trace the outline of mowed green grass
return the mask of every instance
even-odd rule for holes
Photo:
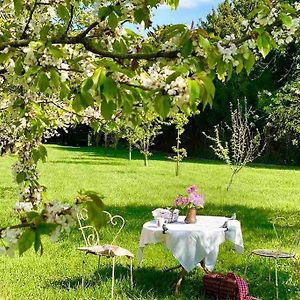
[[[215,271],[223,273],[232,271],[243,276],[247,266],[246,278],[252,294],[263,299],[275,299],[274,275],[271,282],[268,281],[268,262],[260,258],[249,256],[252,249],[257,248],[271,247],[275,245],[271,219],[277,216],[297,216],[292,234],[300,229],[300,170],[296,168],[257,166],[247,167],[241,171],[230,192],[225,191],[230,172],[229,168],[223,164],[211,161],[187,161],[182,163],[180,177],[175,176],[175,164],[160,155],[154,155],[149,162],[149,167],[145,168],[141,157],[137,152],[130,163],[125,150],[109,150],[105,154],[103,149],[48,146],[48,162],[40,165],[41,182],[47,186],[49,199],[72,203],[79,189],[92,190],[105,196],[105,202],[109,211],[121,214],[126,218],[126,226],[118,240],[118,244],[136,253],[138,248],[139,236],[143,223],[152,218],[151,212],[154,208],[172,205],[176,195],[184,192],[188,185],[197,184],[205,196],[205,208],[198,213],[208,215],[230,216],[235,212],[242,225],[245,249],[245,253],[241,255],[235,253],[233,245],[227,241],[221,246]],[[73,230],[69,236],[63,235],[58,242],[53,244],[45,237],[44,242],[44,253],[41,257],[30,250],[21,257],[0,257],[0,299],[109,299],[111,284],[111,259],[102,259],[100,270],[97,270],[97,258],[86,255],[85,274],[86,287],[81,288],[82,266],[83,254],[75,249],[84,244],[78,230]],[[143,264],[134,263],[134,288],[130,290],[127,260],[120,259],[116,271],[115,299],[174,299],[174,286],[180,270],[164,272],[165,268],[175,266],[178,262],[160,245],[150,245],[145,248]],[[18,199],[17,187],[12,178],[10,167],[16,157],[0,157],[0,227],[17,222],[12,208]],[[293,262],[282,261],[279,268],[280,290],[280,299],[300,299],[300,276]],[[203,299],[202,281],[203,271],[199,269],[191,272],[183,283],[180,299]],[[102,236],[103,242],[109,242],[109,233],[105,232]]]

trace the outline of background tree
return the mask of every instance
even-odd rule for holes
[[[185,114],[181,113],[177,113],[172,116],[170,123],[175,125],[175,126],[177,133],[176,142],[176,146],[173,146],[172,149],[175,153],[176,154],[170,158],[176,162],[175,175],[178,176],[179,174],[179,165],[182,160],[186,157],[187,157],[187,152],[185,148],[181,148],[181,135],[182,135],[184,131],[184,127],[188,122],[188,118]]]
[[[249,117],[251,116],[252,112],[247,107],[245,102],[244,112],[239,103],[236,109],[233,110],[232,103],[230,108],[231,114],[231,125],[225,124],[225,128],[218,126],[215,127],[215,136],[211,137],[204,133],[204,135],[214,143],[211,147],[216,155],[216,156],[225,161],[228,166],[230,166],[232,172],[227,187],[227,191],[230,189],[235,177],[245,165],[253,161],[260,156],[266,146],[262,141],[260,132],[255,128],[253,123],[250,123]],[[229,142],[223,140],[221,131],[225,131],[227,129],[230,133],[230,137]]]

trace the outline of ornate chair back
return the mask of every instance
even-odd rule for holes
[[[295,228],[295,224],[291,223],[287,218],[283,217],[277,217],[273,222],[273,228],[278,242],[276,250],[281,251],[285,249],[288,250],[286,251],[295,257],[296,253],[298,247],[300,243],[300,230],[299,228]]]
[[[85,242],[85,245],[88,247],[95,246],[100,244],[100,238],[98,230],[93,226],[89,224],[87,224],[88,220],[88,214],[86,209],[82,209],[77,215],[77,217],[79,225],[79,229],[81,232]],[[125,220],[122,216],[118,215],[113,215],[107,211],[103,211],[106,217],[105,224],[106,225],[110,225],[115,228],[116,228],[116,231],[113,231],[114,236],[110,244],[114,244],[120,233],[124,227],[125,225]]]

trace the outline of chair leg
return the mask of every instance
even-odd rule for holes
[[[102,257],[98,256],[98,270],[100,267],[100,258]]]
[[[84,281],[85,267],[85,261],[83,258],[82,265],[82,282],[81,283],[83,289],[84,287]]]
[[[275,279],[276,295],[276,299],[278,300],[279,298],[278,283],[278,277],[277,264],[277,260],[276,258],[274,259],[275,263]]]
[[[113,257],[112,260],[112,282],[111,295],[112,300],[114,296],[114,289],[115,273],[115,257]]]
[[[271,258],[269,258],[271,257],[267,258],[269,262],[269,283],[271,280]]]
[[[130,258],[130,280],[131,288],[133,288],[133,260],[134,259]]]

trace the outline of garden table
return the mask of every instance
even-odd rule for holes
[[[146,245],[150,244],[163,243],[167,248],[179,262],[183,269],[183,274],[189,272],[199,265],[199,263],[209,271],[212,271],[217,261],[219,246],[226,240],[231,241],[235,246],[236,252],[242,253],[244,249],[241,227],[239,220],[232,220],[226,217],[210,216],[197,216],[197,222],[194,224],[184,224],[184,216],[179,216],[178,221],[174,223],[166,224],[167,230],[164,235],[163,229],[156,226],[156,222],[154,220],[144,223],[139,242],[138,259],[141,263],[143,256],[143,250]],[[182,278],[180,280],[179,286]]]

